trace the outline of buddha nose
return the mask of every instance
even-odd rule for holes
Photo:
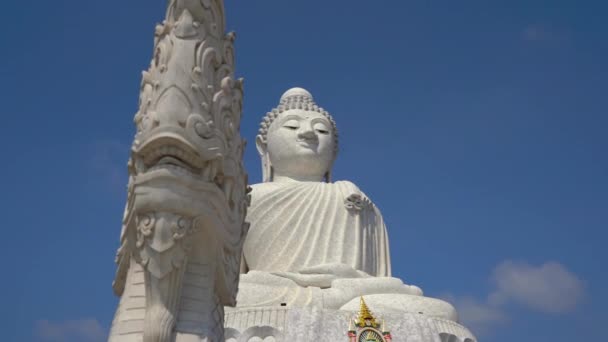
[[[298,134],[298,138],[303,139],[309,140],[316,139],[317,137],[311,124],[307,123],[306,124],[302,124],[299,130]]]

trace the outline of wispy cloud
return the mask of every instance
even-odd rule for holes
[[[550,33],[544,26],[540,25],[528,25],[522,32],[522,38],[527,41],[541,41],[546,39],[550,37]]]
[[[480,336],[488,335],[500,325],[509,321],[508,308],[514,304],[526,308],[531,311],[549,314],[562,314],[574,311],[584,297],[584,285],[582,280],[564,266],[556,262],[549,262],[536,266],[523,262],[516,262],[508,260],[496,266],[492,273],[491,279],[493,286],[488,296],[482,299],[477,299],[480,297],[446,295],[441,297],[454,304],[459,314],[460,321]]]
[[[83,319],[81,320],[70,320],[58,322],[53,322],[46,320],[37,321],[35,325],[35,334],[41,341],[60,342],[68,342],[72,341],[87,342],[99,342],[104,341],[106,337],[106,333],[99,322],[94,319]]]
[[[453,304],[457,309],[460,321],[462,322],[478,336],[476,337],[485,336],[492,332],[495,328],[509,321],[509,318],[502,308],[491,304],[486,301],[481,301],[470,296],[458,297],[449,294],[442,296],[442,298]]]
[[[125,192],[128,177],[127,174],[127,163],[130,149],[128,145],[118,141],[112,140],[106,140],[93,143],[88,148],[88,155],[87,166],[90,182],[109,190],[114,193],[121,194]]]
[[[539,266],[533,266],[526,263],[518,263],[511,261],[505,261],[495,268],[493,278],[497,289],[490,297],[491,301],[498,304],[508,301],[512,301],[535,311],[546,313],[566,313],[574,310],[583,298],[584,284],[576,275],[569,271],[561,264],[554,262],[549,262]]]
[[[524,28],[521,33],[521,36],[524,41],[533,42],[546,42],[567,41],[570,37],[570,33],[566,30],[556,28],[550,25],[542,24],[531,24]]]

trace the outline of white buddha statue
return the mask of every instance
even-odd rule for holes
[[[403,284],[401,280],[392,277],[387,231],[379,210],[357,186],[347,181],[331,182],[331,170],[338,151],[338,136],[335,123],[330,114],[316,105],[310,93],[302,88],[292,88],[283,95],[278,107],[267,114],[256,139],[256,145],[262,159],[264,183],[253,185],[252,199],[247,218],[251,225],[243,250],[242,274],[237,301],[238,307],[259,306],[314,306],[319,308],[356,311],[359,304],[359,296],[365,295],[368,302],[379,312],[415,312],[455,320],[456,314],[452,306],[442,301],[422,296],[422,292],[418,287]]]

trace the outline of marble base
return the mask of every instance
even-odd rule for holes
[[[226,308],[225,319],[226,342],[242,342],[303,341],[348,341],[347,332],[349,328],[349,317],[355,316],[357,312],[352,312],[311,308],[267,307],[253,307],[249,308]],[[384,319],[387,328],[391,333],[394,342],[476,342],[476,338],[467,328],[452,321],[420,314],[406,313],[397,314],[393,313],[384,314],[376,313],[377,318]]]

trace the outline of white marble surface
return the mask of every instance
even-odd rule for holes
[[[272,307],[232,309],[227,311],[225,320],[226,342],[279,341],[347,341],[347,334],[349,327],[349,318],[355,317],[356,312],[317,309],[312,307],[306,308]],[[475,338],[468,329],[452,321],[421,314],[407,313],[389,313],[375,316],[385,320],[386,329],[390,331],[394,342],[475,342]]]
[[[432,317],[458,322],[458,316],[454,307],[445,301],[434,298],[419,296],[406,295],[402,294],[398,295],[386,294],[373,294],[364,296],[368,305],[373,308],[381,308],[381,314],[398,314],[402,313],[421,314]],[[359,298],[354,298],[339,309],[345,311],[356,311],[359,306]]]

